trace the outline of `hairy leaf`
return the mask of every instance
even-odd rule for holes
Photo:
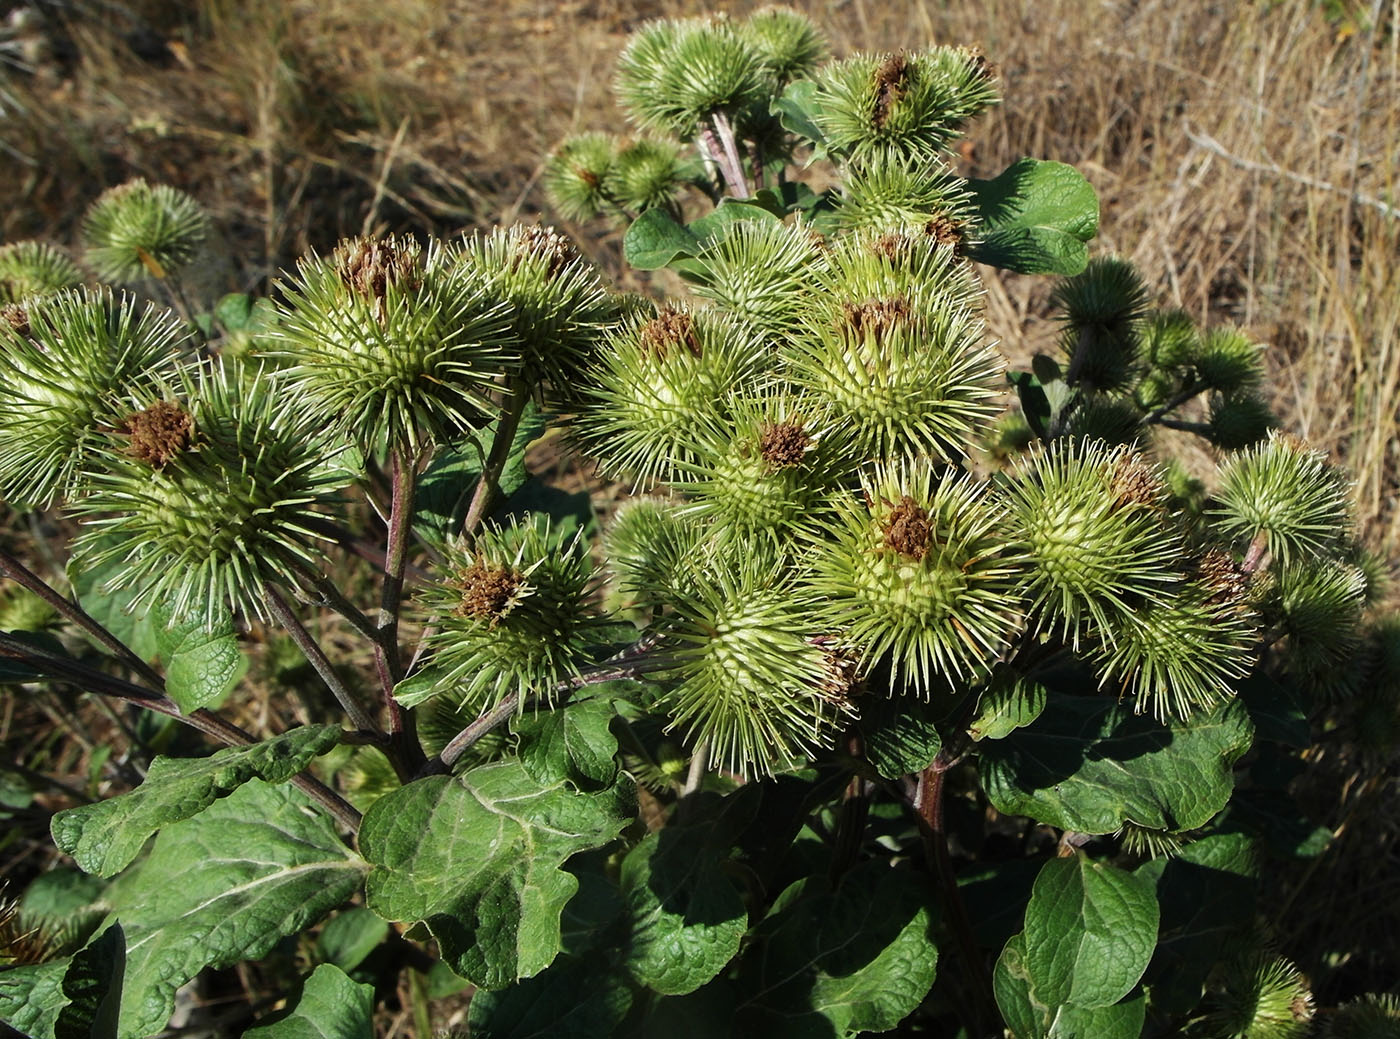
[[[767,918],[753,929],[752,942],[741,963],[741,989],[736,1034],[788,1037],[847,1036],[892,1028],[921,1002],[934,981],[938,951],[931,938],[933,912],[930,888],[923,877],[891,869],[883,862],[869,862],[847,873],[834,893],[818,877],[799,881],[781,895]]]
[[[353,970],[388,936],[389,928],[387,923],[368,909],[357,907],[341,912],[326,923],[317,940],[317,952],[320,959],[345,971]]]
[[[608,699],[589,698],[543,713],[539,717],[518,720],[514,729],[527,741],[520,755],[521,763],[529,774],[541,783],[563,779],[592,788],[611,785],[617,774],[617,742],[609,728],[616,711]]]
[[[165,692],[187,713],[205,707],[226,693],[245,673],[248,665],[234,632],[232,613],[226,605],[220,604],[214,609],[218,619],[212,629],[206,628],[203,616],[175,617],[165,603],[160,603],[151,611],[157,655],[165,666]]]
[[[285,782],[339,742],[339,726],[306,726],[250,746],[225,748],[204,759],[155,758],[145,781],[134,791],[111,799],[62,811],[53,817],[51,825],[54,841],[89,873],[109,877],[130,864],[150,836],[165,825],[195,816],[255,777],[274,783]]]
[[[967,246],[968,255],[980,262],[1025,274],[1077,275],[1087,266],[1088,254],[1085,244],[1097,234],[1098,202],[1092,187],[1078,171],[1066,164],[1022,158],[991,180],[971,180],[967,182],[980,218],[979,240]]]
[[[560,914],[578,887],[577,878],[559,868],[571,854],[608,843],[631,818],[631,806],[622,785],[596,793],[576,793],[561,779],[541,784],[516,760],[482,766],[459,777],[435,776],[409,784],[382,797],[368,810],[359,833],[360,849],[374,867],[366,885],[368,906],[391,921],[423,921],[439,943],[444,958],[458,973],[484,988],[499,988],[544,970],[560,950]]]
[[[62,982],[63,993],[72,1001],[60,1011],[54,1026],[55,1039],[111,1039],[116,1036],[125,969],[125,935],[120,925],[114,922],[93,942],[73,956]]]
[[[1224,807],[1233,789],[1232,764],[1249,748],[1253,730],[1243,706],[1234,699],[1210,712],[1199,712],[1187,722],[1162,723],[1131,711],[1110,698],[1055,695],[1034,723],[981,746],[981,776],[988,798],[1003,813],[1025,815],[1054,826],[1094,834],[1112,833],[1128,821],[1154,829],[1174,831],[1202,826]]]
[[[276,1022],[253,1027],[243,1033],[244,1039],[373,1039],[374,989],[372,985],[358,983],[349,978],[339,967],[323,963],[317,967],[306,981],[299,996],[287,1015]]]
[[[1012,1039],[1139,1039],[1145,1019],[1146,1001],[1140,994],[1111,1006],[1087,1009],[1068,1004],[1048,1005],[1036,990],[1026,967],[1024,935],[1016,935],[1006,945],[993,971],[993,986],[996,999]]]
[[[365,865],[341,840],[330,818],[309,809],[305,796],[291,787],[270,785],[254,779],[209,807],[197,817],[163,826],[147,859],[113,891],[113,917],[122,921],[127,937],[126,987],[123,994],[119,1035],[133,1039],[161,1030],[172,1011],[175,991],[207,966],[222,967],[266,955],[282,938],[310,927],[352,895],[364,877]]]
[[[1151,881],[1084,856],[1049,860],[1040,870],[1027,908],[1024,933],[1025,965],[1038,997],[1051,1007],[1070,1003],[1084,1010],[1111,1006],[1129,993],[1144,973],[1157,941],[1159,910]]]

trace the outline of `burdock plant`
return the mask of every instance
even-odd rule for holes
[[[617,295],[560,230],[519,224],[445,241],[400,234],[353,237],[280,277],[259,335],[190,342],[187,323],[104,288],[63,287],[73,275],[38,247],[0,253],[0,497],[17,523],[4,539],[3,682],[118,699],[178,720],[227,746],[209,757],[145,725],[123,759],[146,774],[137,790],[56,811],[53,838],[84,872],[24,892],[15,920],[50,906],[62,943],[8,937],[0,1016],[26,1034],[146,1036],[166,1028],[179,989],[204,970],[277,956],[234,1028],[369,1035],[374,995],[410,968],[416,994],[470,984],[473,1035],[695,1035],[1244,1036],[1304,1034],[1318,986],[1351,946],[1289,947],[1290,864],[1324,842],[1286,796],[1314,730],[1363,731],[1366,756],[1383,766],[1400,731],[1398,623],[1378,613],[1384,565],[1356,543],[1345,475],[1314,447],[1272,428],[1256,340],[1165,309],[1129,262],[1087,255],[1099,216],[1092,188],[1067,165],[1024,159],[990,180],[964,178],[951,163],[961,131],[999,96],[995,67],[976,50],[945,46],[827,60],[826,41],[802,14],[772,7],[749,16],[645,23],[623,50],[614,84],[640,139],[593,132],[559,146],[544,179],[561,218],[627,220],[623,254],[658,298]],[[86,222],[90,262],[103,280],[159,279],[184,262],[205,227],[181,195],[136,183],[101,199]],[[977,263],[1057,277],[1055,349],[1014,371],[988,334]],[[1378,998],[1336,1013],[1334,1031],[1393,1020],[1392,1003]],[[307,724],[255,736],[231,721],[295,713]],[[279,1000],[286,1019],[252,1021]],[[1205,449],[1171,456],[1192,435]]]

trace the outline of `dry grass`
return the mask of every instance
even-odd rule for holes
[[[1103,205],[1098,247],[1137,262],[1166,305],[1181,306],[1205,323],[1238,323],[1271,347],[1275,407],[1285,423],[1346,462],[1355,474],[1359,522],[1376,549],[1400,555],[1400,215],[1389,203],[1400,203],[1400,0],[1365,0],[1364,9],[1380,30],[1325,18],[1314,0],[979,0],[948,5],[922,0],[809,0],[797,3],[829,30],[837,50],[915,48],[930,42],[979,43],[1003,71],[1005,103],[973,128],[966,170],[987,176],[1023,154],[1075,163],[1093,182]],[[648,17],[700,13],[700,5],[668,0],[199,0],[132,0],[130,8],[87,0],[51,0],[50,52],[32,52],[33,72],[0,79],[0,173],[9,205],[0,214],[2,236],[73,240],[76,216],[101,190],[134,174],[178,184],[211,205],[228,240],[229,265],[211,274],[219,290],[259,288],[306,248],[326,249],[341,235],[372,229],[452,231],[549,213],[537,182],[544,155],[571,131],[617,126],[609,85],[613,60],[631,28]],[[1049,346],[1045,280],[987,273],[989,316],[996,334],[1016,356]],[[1394,811],[1367,824],[1387,840],[1349,858],[1359,884],[1394,852]],[[617,234],[604,228],[571,228],[594,257],[622,278]],[[1361,903],[1311,924],[1367,917]],[[741,14],[756,4],[720,1],[705,7]],[[143,58],[126,38],[145,26]]]

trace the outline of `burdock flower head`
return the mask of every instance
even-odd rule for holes
[[[0,303],[19,303],[30,297],[47,295],[80,285],[83,278],[75,264],[61,251],[44,243],[33,241],[21,241],[0,247]]]
[[[887,662],[895,682],[924,697],[985,674],[1023,621],[1019,587],[1024,562],[1006,534],[1003,507],[985,495],[983,485],[952,471],[942,472],[926,459],[879,468],[863,481],[863,496],[843,498],[813,560],[811,584],[823,603],[820,612],[825,627],[844,634],[844,642],[866,668]]]
[[[97,567],[119,559],[122,564],[111,586],[132,589],[136,601],[169,603],[176,615],[202,617],[211,625],[227,604],[253,616],[264,616],[268,586],[296,587],[319,575],[323,560],[314,526],[317,507],[335,501],[338,491],[356,477],[359,458],[265,375],[210,361],[184,370],[172,386],[130,394],[127,415],[110,435],[90,494],[76,509],[88,522],[77,548],[82,565]]]
[[[472,279],[481,281],[486,298],[500,301],[512,316],[512,334],[521,357],[520,380],[527,388],[547,384],[553,398],[575,400],[582,369],[594,358],[605,335],[618,319],[618,304],[604,286],[596,269],[579,255],[572,241],[553,228],[536,225],[517,225],[466,241],[459,260]]]
[[[197,201],[188,194],[166,185],[151,186],[141,178],[108,190],[93,203],[84,219],[82,233],[86,248],[86,260],[102,280],[122,284],[166,278],[193,259],[208,233],[207,218]]]
[[[277,374],[288,395],[297,398],[316,421],[354,435],[362,444],[416,450],[429,443],[440,442],[485,424],[497,409],[488,395],[506,373],[518,369],[520,346],[507,305],[492,290],[491,277],[462,261],[456,251],[433,241],[425,251],[413,239],[392,237],[376,239],[356,238],[341,243],[328,259],[312,257],[299,261],[296,279],[283,287],[287,303],[275,329],[283,345],[277,355],[291,363]]]
[[[131,297],[115,298],[107,288],[93,291],[82,289],[30,300],[7,311],[0,323],[0,498],[19,507],[46,507],[56,499],[82,494],[85,471],[105,432],[120,428],[129,413],[128,396],[149,391],[174,375],[187,346],[188,331],[173,314],[137,304]]]
[[[585,652],[598,635],[598,618],[586,604],[594,579],[586,543],[579,534],[568,538],[553,530],[548,516],[536,514],[501,527],[487,526],[472,542],[460,541],[447,545],[442,579],[424,589],[422,598],[434,627],[432,664],[442,680],[399,699],[408,707],[440,694],[474,712],[486,709],[510,695],[552,697],[556,684],[570,677],[591,658]]]

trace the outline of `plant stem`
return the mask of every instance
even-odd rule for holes
[[[159,674],[107,629],[88,614],[75,602],[64,597],[7,552],[0,550],[0,571],[42,599],[58,612],[88,632],[102,645],[111,651],[136,673],[154,686],[163,687],[163,679]]]
[[[382,737],[382,732],[368,714],[356,701],[335,671],[325,653],[296,616],[284,598],[275,588],[269,587],[266,594],[266,600],[273,615],[287,631],[336,698],[356,729]]]
[[[521,420],[529,399],[527,389],[519,380],[513,380],[509,389],[510,397],[499,419],[495,435],[464,520],[463,533],[469,537],[473,535],[492,505]]]
[[[835,845],[829,875],[834,886],[855,863],[864,840],[868,820],[872,785],[869,781],[858,773],[853,773],[843,793],[837,824]],[[852,757],[858,759],[864,757],[860,737],[853,732],[848,736],[847,745]]]
[[[721,110],[717,110],[711,114],[711,122],[723,151],[727,167],[726,178],[730,183],[731,189],[738,198],[749,198],[752,194],[744,174],[741,160],[738,153],[735,135],[726,114]]]
[[[1144,425],[1162,422],[1166,414],[1197,396],[1204,390],[1205,386],[1194,386],[1185,389],[1147,415],[1142,421]]]
[[[21,660],[55,679],[138,704],[147,709],[173,718],[227,745],[244,746],[258,742],[252,735],[210,711],[199,709],[186,715],[162,692],[137,685],[95,670],[75,660],[46,653],[5,633],[0,633],[0,656]],[[304,771],[293,778],[292,783],[323,806],[339,821],[353,831],[358,829],[361,815],[337,794]]]
[[[972,1010],[974,1015],[973,1035],[988,1035],[987,1021],[995,1021],[994,1000],[987,970],[972,929],[971,921],[957,885],[956,877],[948,847],[944,816],[944,790],[946,773],[956,762],[941,750],[932,763],[919,775],[915,804],[921,824],[926,856],[939,881],[948,921],[956,937],[965,966],[966,976],[973,990]]]
[[[417,459],[408,457],[397,447],[391,454],[391,499],[385,557],[384,576],[375,642],[375,659],[384,701],[390,718],[390,737],[396,769],[405,782],[426,762],[417,737],[413,715],[402,708],[394,698],[393,689],[404,675],[398,639],[398,618],[401,602],[417,475]]]

